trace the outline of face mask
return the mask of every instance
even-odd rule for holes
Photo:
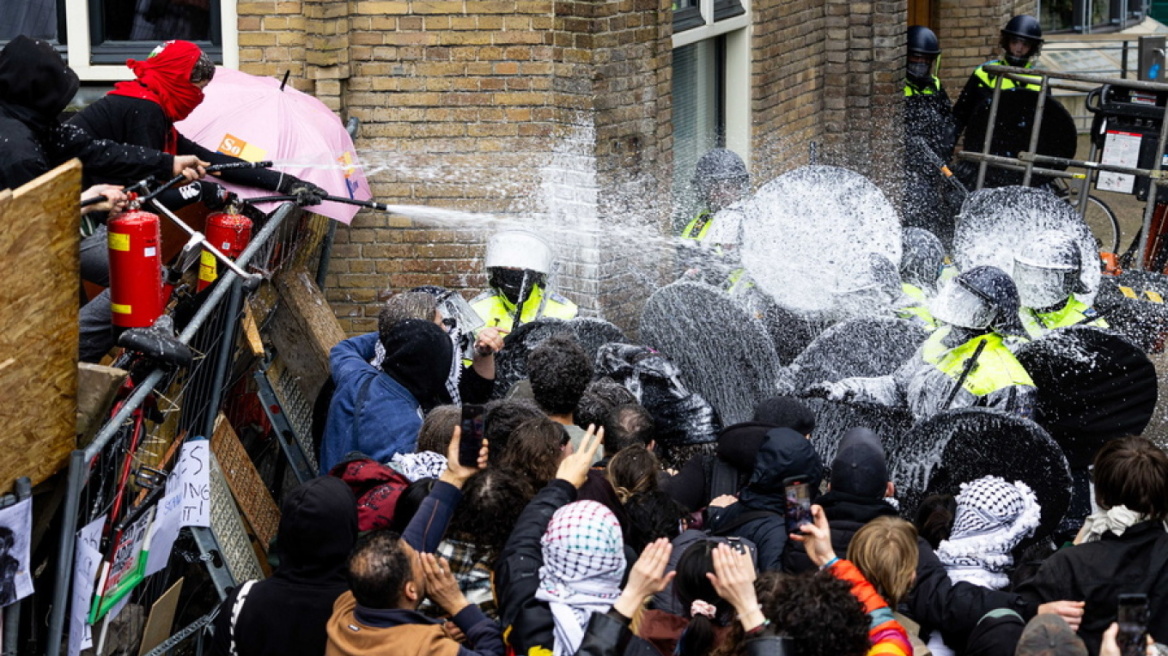
[[[906,66],[906,73],[909,80],[919,84],[925,84],[931,80],[931,63],[927,62],[909,62]]]

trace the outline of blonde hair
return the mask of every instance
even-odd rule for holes
[[[910,523],[897,517],[883,516],[871,521],[860,529],[853,537],[848,547],[846,557],[854,564],[890,605],[895,606],[910,590],[915,579],[919,553],[917,529]]]

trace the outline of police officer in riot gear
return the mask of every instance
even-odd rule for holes
[[[739,203],[749,193],[750,177],[743,159],[732,151],[718,147],[706,153],[697,162],[691,184],[698,203],[697,212],[680,233],[684,247],[678,258],[682,276],[698,279],[724,289],[733,294],[748,291],[752,286],[739,261],[738,247],[741,240],[743,213]]]
[[[994,267],[980,266],[960,275],[945,285],[932,304],[933,317],[946,324],[934,332],[918,349],[912,358],[890,375],[872,378],[851,378],[836,382],[817,383],[806,389],[805,394],[840,401],[847,400],[893,406],[907,405],[917,421],[952,408],[980,406],[997,408],[1024,417],[1032,415],[1035,401],[1035,388],[1030,377],[1008,347],[1006,339],[1024,334],[1017,316],[1019,304],[1016,286],[1006,273]]]
[[[901,289],[905,297],[912,300],[911,304],[901,309],[897,316],[913,321],[930,331],[936,329],[936,323],[927,305],[937,292],[942,272],[945,266],[944,259],[945,255],[943,246],[938,238],[930,232],[921,228],[907,227],[902,230],[902,257],[899,269],[901,280]]]
[[[934,232],[943,231],[948,235],[952,230],[952,222],[960,201],[946,202],[940,167],[950,159],[956,140],[956,128],[951,101],[936,74],[941,49],[936,35],[927,27],[916,25],[908,28],[906,78],[904,87],[905,187],[903,214],[906,225],[926,228]]]
[[[1015,255],[1013,276],[1018,289],[1021,303],[1020,318],[1030,338],[1038,338],[1053,329],[1081,324],[1103,328],[1109,327],[1106,322],[1092,307],[1075,296],[1090,292],[1081,280],[1081,254],[1075,240],[1068,235],[1058,231],[1049,231],[1040,235],[1028,246]]]
[[[1000,46],[1003,52],[1003,58],[986,62],[977,68],[969,78],[953,110],[957,125],[957,135],[961,134],[977,107],[990,101],[997,78],[983,69],[987,65],[999,65],[1026,68],[1033,68],[1044,41],[1043,33],[1038,20],[1031,15],[1019,15],[1012,18],[1001,31]],[[1036,91],[1041,90],[1037,77],[1032,82],[1015,80],[1007,77],[1001,80],[1002,91],[1020,88]]]
[[[547,278],[551,271],[553,257],[550,245],[541,237],[530,231],[517,229],[501,231],[492,236],[487,244],[485,260],[490,288],[471,301],[471,306],[487,327],[493,327],[504,333],[509,332],[520,325],[544,317],[571,319],[577,315],[578,307],[566,298],[547,289]]]

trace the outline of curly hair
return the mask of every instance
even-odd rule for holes
[[[516,428],[525,421],[546,416],[535,404],[525,400],[509,399],[503,399],[489,402],[485,408],[483,429],[484,437],[488,440],[489,456],[489,461],[493,463],[499,462]]]
[[[604,376],[589,383],[581,397],[574,414],[575,423],[583,429],[587,429],[589,425],[605,426],[613,410],[623,405],[636,403],[636,398],[630,391],[610,377]]]
[[[532,488],[525,480],[499,468],[487,468],[472,475],[463,486],[462,498],[455,510],[449,526],[449,536],[472,545],[474,560],[493,560],[502,550],[523,509],[534,495]]]
[[[592,365],[588,355],[575,339],[569,334],[557,334],[546,339],[528,355],[527,369],[534,399],[545,412],[555,415],[568,415],[573,414],[592,376]]]
[[[672,540],[678,536],[681,530],[680,521],[688,514],[685,508],[668,494],[659,489],[634,495],[623,504],[627,522],[624,527],[626,544],[637,553],[641,553],[649,543],[662,537]]]
[[[454,427],[459,425],[461,418],[461,408],[456,405],[443,405],[434,408],[425,416],[419,433],[416,452],[429,451],[446,456],[452,437]]]
[[[771,621],[777,633],[790,637],[799,656],[865,656],[869,651],[868,618],[861,604],[851,593],[851,585],[825,572],[818,572],[790,575],[774,572],[763,572],[756,580],[755,587],[764,616]],[[736,621],[720,647],[712,652],[714,656],[742,656],[745,652],[744,645],[745,637],[740,625]]]
[[[498,465],[520,477],[534,490],[540,490],[554,477],[564,454],[563,449],[566,433],[562,426],[544,415],[524,422],[517,427],[503,452]]]

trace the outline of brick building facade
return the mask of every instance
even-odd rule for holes
[[[643,298],[671,278],[675,136],[673,89],[675,41],[670,0],[285,0],[238,3],[240,66],[248,72],[279,75],[288,68],[296,86],[315,94],[343,116],[361,119],[358,147],[376,198],[381,202],[463,210],[478,216],[416,218],[365,211],[337,233],[326,293],[344,328],[351,333],[374,330],[378,307],[385,294],[428,283],[457,288],[470,298],[486,284],[481,262],[486,235],[504,225],[538,229],[557,249],[556,289],[578,302],[584,315],[600,316],[634,332]],[[741,96],[724,98],[745,121],[736,150],[746,151],[756,184],[811,161],[847,166],[870,176],[895,199],[899,194],[899,134],[906,0],[754,0],[744,7],[746,26],[730,35],[746,45]],[[936,0],[935,26],[945,48],[944,79],[955,96],[970,69],[990,56],[1001,24],[1030,3],[1015,0]]]

